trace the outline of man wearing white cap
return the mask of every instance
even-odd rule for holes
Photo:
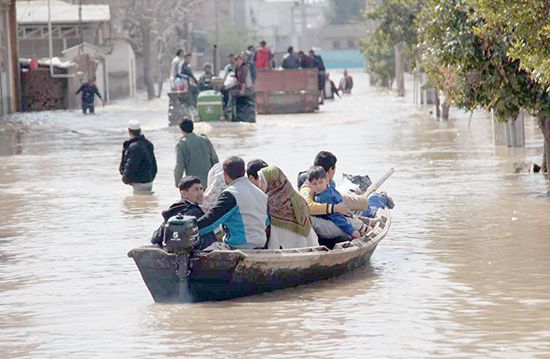
[[[130,139],[125,141],[123,145],[122,157],[119,169],[123,183],[134,186],[134,191],[141,192],[147,192],[152,190],[152,184],[157,172],[157,165],[154,153],[154,145],[141,134],[141,127],[139,121],[135,120],[130,120],[128,124],[128,131]]]

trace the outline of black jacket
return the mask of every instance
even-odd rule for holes
[[[164,220],[160,227],[154,232],[150,243],[162,245],[163,241],[164,233],[164,227],[168,219],[178,214],[190,215],[198,218],[202,217],[204,213],[198,205],[187,200],[183,200],[173,204],[166,210],[162,212],[162,215]],[[217,240],[213,232],[209,232],[200,236],[201,240],[199,247],[199,249],[203,249],[209,246]]]
[[[142,135],[124,141],[121,162],[119,167],[119,171],[122,176],[122,181],[127,184],[138,183],[148,183],[153,181],[157,173],[157,165],[154,153],[154,145]]]

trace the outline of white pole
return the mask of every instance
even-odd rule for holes
[[[53,78],[72,78],[76,76],[76,74],[55,74],[54,72],[53,59],[53,43],[52,32],[51,9],[51,0],[48,0],[48,38],[49,44],[50,72],[50,76]]]

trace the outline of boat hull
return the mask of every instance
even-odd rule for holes
[[[390,225],[389,217],[384,216],[381,223],[364,238],[337,244],[332,251],[323,246],[319,247],[281,250],[218,250],[211,252],[202,252],[192,255],[169,253],[157,246],[144,246],[132,250],[127,254],[133,258],[155,302],[193,302],[223,300],[252,295],[301,285],[331,278],[364,266],[369,260],[381,239],[385,237]]]

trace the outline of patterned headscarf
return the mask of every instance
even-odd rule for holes
[[[268,209],[271,219],[271,223],[276,226],[284,228],[301,235],[307,237],[311,229],[311,221],[309,209],[305,200],[300,194],[295,191],[282,171],[278,167],[270,166],[260,170],[261,177],[267,185]]]

